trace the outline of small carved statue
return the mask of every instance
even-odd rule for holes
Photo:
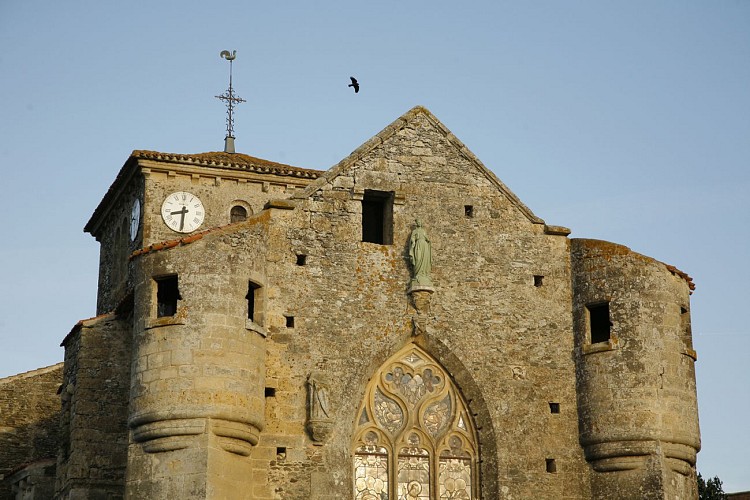
[[[429,287],[433,286],[430,275],[431,271],[432,258],[431,243],[423,226],[421,220],[417,219],[416,226],[411,233],[409,251],[409,255],[412,266],[412,276],[411,285],[427,286]]]
[[[328,389],[318,380],[311,378],[309,382],[310,400],[310,419],[313,420],[330,419],[329,410]]]
[[[328,384],[323,373],[319,372],[314,372],[309,375],[307,382],[308,394],[307,402],[308,410],[307,428],[315,444],[319,445],[328,440],[333,428],[333,420],[331,413]]]

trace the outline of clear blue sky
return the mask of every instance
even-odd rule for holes
[[[745,0],[452,2],[418,0],[245,2],[136,1],[132,2],[4,0],[0,3],[0,213],[4,221],[0,244],[0,377],[62,361],[60,342],[78,320],[95,315],[98,244],[81,230],[133,148],[186,153],[222,150],[226,109],[215,97],[227,88],[228,63],[219,57],[220,50],[238,50],[233,79],[237,93],[247,100],[236,113],[237,151],[307,168],[327,169],[415,104],[427,106],[546,223],[571,227],[573,235],[618,242],[684,270],[695,278],[692,312],[703,446],[697,466],[704,476],[720,476],[727,491],[749,490],[750,328],[743,315],[749,306],[750,124],[750,2]],[[350,74],[358,77],[363,89],[355,96],[347,86]]]

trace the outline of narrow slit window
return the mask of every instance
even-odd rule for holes
[[[167,317],[174,316],[177,311],[177,303],[181,298],[178,287],[178,278],[176,274],[170,276],[162,277],[156,279],[157,287],[157,317]]]
[[[365,190],[362,201],[362,241],[367,242],[381,244],[392,244],[393,232],[393,203],[394,193],[371,190]]]
[[[246,220],[248,215],[247,210],[245,207],[238,205],[231,207],[230,216],[230,223],[240,222]]]
[[[248,313],[247,318],[257,323],[256,318],[256,313],[257,309],[256,305],[259,301],[259,295],[260,285],[250,281],[248,287],[248,291],[246,296]]]
[[[611,336],[611,328],[612,324],[610,318],[609,303],[601,303],[599,304],[591,305],[587,306],[589,319],[591,344],[610,341]]]
[[[681,331],[682,337],[686,347],[690,349],[694,348],[693,347],[692,342],[692,335],[690,315],[688,308],[684,307],[680,307],[680,317]]]

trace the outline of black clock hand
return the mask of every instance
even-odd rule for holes
[[[175,212],[171,212],[171,215],[175,215],[180,214],[181,216],[180,224],[180,228],[178,229],[182,230],[184,226],[185,215],[188,213],[187,207],[183,206],[181,210]]]

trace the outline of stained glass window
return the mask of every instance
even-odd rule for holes
[[[378,435],[370,430],[364,437],[365,444],[357,448],[354,461],[355,471],[355,499],[370,500],[380,500],[388,498],[388,459],[387,450],[383,447],[378,445]]]
[[[355,498],[365,500],[386,500],[476,499],[478,489],[476,432],[465,402],[445,370],[426,351],[411,343],[385,363],[370,381],[358,413],[356,437],[353,449]]]

